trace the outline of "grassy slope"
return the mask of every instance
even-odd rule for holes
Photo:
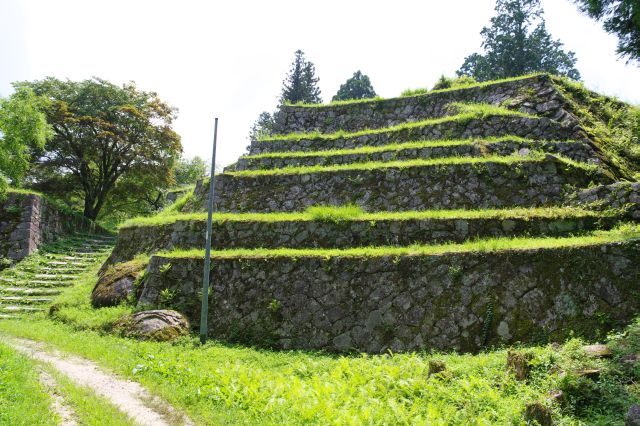
[[[640,238],[640,225],[627,224],[610,231],[596,231],[582,236],[566,237],[545,237],[535,238],[523,237],[471,240],[464,243],[454,243],[431,245],[419,245],[396,247],[366,247],[339,249],[293,249],[289,248],[269,249],[233,249],[212,251],[211,256],[215,258],[224,258],[249,257],[253,258],[272,257],[334,257],[338,256],[351,257],[406,256],[442,255],[454,253],[485,252],[509,250],[527,250],[585,246],[621,242]],[[157,253],[158,256],[177,258],[204,258],[204,250],[193,249],[191,250],[177,250]]]
[[[23,425],[27,426],[36,425],[57,425],[57,418],[49,412],[50,399],[39,382],[38,374],[35,369],[35,363],[24,356],[19,354],[8,346],[0,342],[0,425]]]
[[[301,212],[247,213],[214,213],[213,218],[214,222],[239,221],[274,222],[297,221],[372,221],[393,220],[397,221],[406,220],[497,219],[522,218],[526,219],[541,218],[552,218],[609,217],[619,214],[614,210],[600,212],[577,207],[548,207],[526,208],[486,209],[468,210],[462,209],[442,210],[406,211],[399,212],[385,211],[367,213],[354,204],[345,206],[312,206]],[[119,228],[124,228],[148,226],[157,226],[174,223],[178,221],[205,221],[207,217],[207,212],[185,213],[175,212],[170,214],[134,218],[123,223]]]

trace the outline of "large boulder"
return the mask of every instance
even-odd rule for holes
[[[134,260],[113,265],[109,267],[99,275],[98,281],[92,292],[91,298],[92,306],[96,308],[115,306],[126,300],[134,290],[134,284],[146,267],[147,260],[135,259]]]
[[[190,326],[188,320],[181,314],[175,311],[169,310],[151,310],[136,313],[122,318],[116,325],[116,329],[120,331],[124,336],[141,340],[168,341],[173,340],[189,333]]]

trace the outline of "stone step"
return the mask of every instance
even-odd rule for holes
[[[242,156],[234,166],[232,170],[256,170],[303,166],[332,165],[371,161],[389,161],[451,157],[459,156],[480,157],[488,155],[510,155],[516,153],[527,154],[531,151],[536,150],[562,155],[575,161],[586,162],[597,164],[601,162],[597,155],[591,146],[585,142],[571,141],[526,141],[515,138],[511,140],[493,141],[474,140],[462,141],[452,141],[416,142],[376,147],[374,152],[367,148],[358,148],[351,150],[317,152],[288,152],[270,153],[254,157],[250,156]]]
[[[11,313],[24,313],[41,312],[45,310],[43,307],[38,307],[19,305],[0,305],[0,312]]]
[[[57,295],[61,293],[61,290],[46,288],[37,288],[15,287],[0,287],[0,294],[13,294],[17,295],[38,296],[42,296]]]
[[[55,281],[73,280],[78,278],[78,275],[55,274],[36,274],[32,276],[38,280]]]
[[[336,220],[287,220],[271,221],[243,220],[240,215],[237,220],[213,221],[212,243],[213,249],[256,248],[339,248],[381,246],[403,246],[451,242],[461,243],[469,239],[520,236],[565,236],[600,229],[611,229],[622,217],[582,211],[551,212],[540,209],[522,210],[511,213],[486,211],[484,217],[475,217],[475,211],[442,212],[437,218],[438,211],[428,212],[404,212],[393,215],[388,213],[381,219],[372,214],[359,218]],[[140,253],[178,248],[187,249],[204,247],[206,226],[205,220],[180,220],[173,223],[153,226],[121,228],[122,243],[115,246],[110,263],[130,260]],[[424,217],[431,212],[437,217]]]
[[[49,303],[54,299],[48,298],[39,297],[23,296],[0,296],[0,303],[20,305],[25,305],[44,304]]]
[[[17,319],[18,317],[16,315],[4,314],[0,314],[0,320],[4,320]]]
[[[51,261],[44,264],[46,265],[58,267],[56,266],[73,266],[80,267],[84,266],[84,264],[79,262],[67,261]]]
[[[508,158],[474,163],[466,159],[453,160],[450,164],[420,165],[409,162],[395,162],[366,169],[367,163],[355,165],[360,168],[349,169],[349,165],[337,170],[330,168],[325,171],[319,169],[306,173],[298,173],[293,169],[287,169],[260,171],[226,172],[216,179],[217,212],[281,212],[301,211],[312,205],[339,205],[357,204],[367,211],[396,211],[474,208],[529,207],[562,204],[567,193],[594,183],[610,183],[613,179],[595,171],[561,161],[551,155],[543,159],[531,159],[519,158],[512,161]],[[208,191],[207,185],[198,186],[182,212],[206,211]]]
[[[350,134],[324,135],[310,134],[306,137],[303,133],[289,138],[281,137],[274,139],[252,141],[249,150],[250,155],[273,152],[294,151],[318,151],[354,148],[368,146],[379,146],[419,140],[459,139],[498,137],[507,136],[516,136],[536,140],[555,140],[560,141],[576,139],[579,135],[576,129],[564,126],[557,122],[546,118],[534,118],[518,116],[491,115],[480,118],[471,118],[464,120],[454,120],[428,124],[412,123],[412,127],[397,129],[381,129],[366,131]]]

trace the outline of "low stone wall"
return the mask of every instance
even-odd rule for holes
[[[573,334],[591,339],[602,338],[610,329],[623,325],[636,316],[640,306],[638,295],[640,279],[640,241],[574,248],[419,256],[356,258],[341,257],[323,258],[272,258],[214,259],[212,267],[209,319],[210,335],[218,339],[283,348],[324,349],[334,351],[356,350],[377,353],[390,349],[395,352],[427,349],[474,351],[485,345],[559,341]],[[139,308],[160,303],[160,292],[166,288],[175,295],[169,305],[188,316],[194,325],[199,323],[203,259],[173,259],[154,256],[150,261],[139,302]]]
[[[378,146],[397,143],[424,140],[486,138],[490,137],[515,136],[536,140],[587,140],[586,135],[579,126],[567,126],[555,121],[545,118],[532,118],[517,116],[494,115],[485,117],[462,120],[455,120],[400,129],[332,139],[295,139],[252,141],[248,151],[252,155],[269,152],[326,150],[354,148],[365,146]]]
[[[609,229],[620,219],[616,217],[569,217],[534,218],[474,219],[382,220],[375,221],[363,220],[349,220],[336,222],[324,221],[285,221],[279,222],[235,221],[213,222],[212,235],[212,245],[214,249],[248,248],[341,248],[375,246],[405,246],[415,244],[454,242],[460,243],[468,239],[478,237],[490,238],[521,235],[536,236],[561,236],[596,229]],[[150,227],[129,227],[120,229],[118,242],[107,262],[108,264],[128,261],[142,253],[154,253],[162,250],[200,248],[205,246],[206,222],[190,220]]]
[[[630,218],[640,221],[640,182],[617,182],[610,185],[603,185],[594,187],[577,193],[571,203],[581,205],[595,203],[595,207],[608,208],[624,208]]]
[[[15,261],[19,261],[33,252],[41,245],[55,240],[60,236],[76,232],[93,232],[104,233],[105,231],[89,220],[79,215],[73,215],[62,212],[38,195],[34,194],[28,194],[8,193],[6,199],[0,203],[0,257]]]
[[[562,155],[576,161],[595,164],[603,164],[597,152],[591,144],[582,141],[568,142],[546,141],[527,142],[517,141],[485,142],[481,139],[469,144],[416,148],[360,154],[337,155],[333,156],[275,157],[246,158],[241,156],[232,169],[238,171],[242,170],[280,168],[300,166],[328,165],[372,161],[386,161],[436,158],[462,156],[470,156],[477,157],[489,155],[498,155],[505,156],[524,151],[539,150],[545,152]]]
[[[550,78],[544,75],[529,78],[477,87],[462,88],[450,91],[430,93],[417,96],[331,106],[312,107],[292,106],[283,106],[275,116],[274,132],[280,134],[295,132],[307,132],[317,130],[328,132],[340,130],[352,131],[367,128],[382,128],[406,122],[416,121],[448,115],[447,105],[453,102],[501,104],[508,101],[505,105],[511,108],[531,113],[542,114],[550,118],[567,123],[574,122],[575,118],[570,115],[564,110],[565,100],[558,92]]]
[[[384,211],[523,206],[536,206],[559,203],[564,200],[565,192],[573,187],[586,187],[592,182],[606,184],[612,182],[610,178],[596,172],[592,174],[548,156],[545,161],[525,161],[514,163],[485,163],[379,169],[363,171],[358,170],[321,173],[277,175],[239,176],[223,174],[216,179],[216,211],[248,212],[301,211],[311,205],[337,205],[356,204],[368,211]],[[195,190],[194,195],[185,205],[183,211],[206,211],[208,185],[198,185]]]

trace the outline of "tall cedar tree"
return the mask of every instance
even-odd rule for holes
[[[523,75],[536,72],[548,72],[554,74],[567,76],[575,80],[580,80],[580,74],[575,67],[577,61],[573,52],[562,51],[563,44],[558,40],[553,40],[546,28],[539,0],[498,0],[495,8],[496,14],[491,20],[491,26],[483,28],[481,32],[484,54],[474,53],[466,58],[462,66],[457,72],[458,76],[468,75],[479,81],[484,81]]]
[[[359,69],[353,75],[353,77],[349,78],[345,83],[341,85],[336,95],[332,99],[332,101],[372,98],[376,97],[376,94],[367,75],[363,75]]]
[[[635,61],[640,65],[640,0],[575,0],[582,12],[599,21],[602,21],[604,29],[609,33],[616,35],[618,39],[617,53],[621,56],[627,58],[629,62]]]
[[[172,168],[182,149],[179,136],[172,130],[171,125],[176,116],[176,110],[160,100],[156,93],[139,91],[132,82],[120,87],[98,78],[77,82],[63,81],[50,77],[45,80],[22,84],[32,88],[36,94],[46,97],[51,101],[46,113],[55,134],[37,160],[36,187],[46,190],[80,194],[84,204],[84,215],[88,218],[95,220],[112,192],[131,195],[131,191],[135,191],[140,202],[144,202],[148,190],[174,183]],[[117,191],[118,185],[127,187],[128,191]],[[116,205],[119,200],[113,200]]]
[[[312,62],[306,60],[304,54],[300,49],[295,52],[295,57],[290,70],[283,82],[283,88],[280,100],[281,105],[286,102],[291,103],[321,103],[320,90],[317,85],[319,78],[315,76],[315,67]]]

